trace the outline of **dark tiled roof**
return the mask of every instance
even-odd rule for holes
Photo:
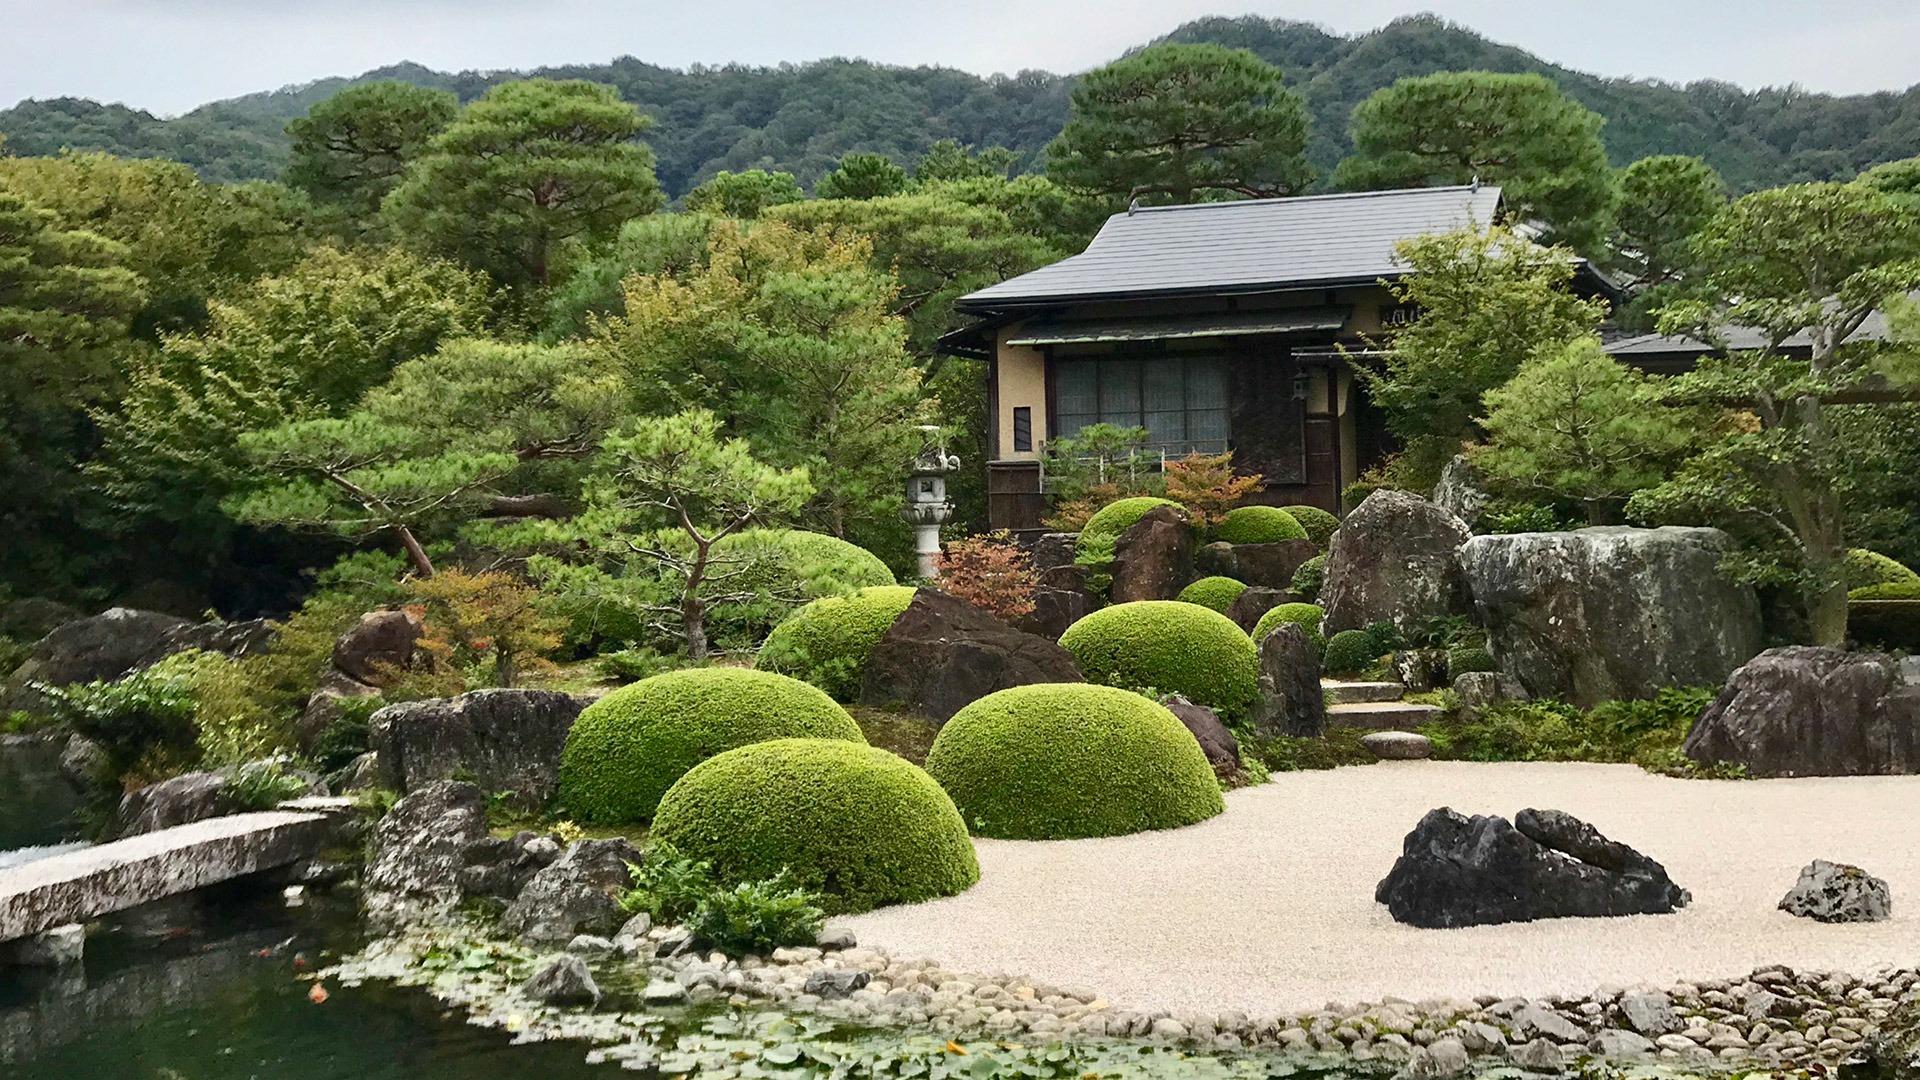
[[[1494,186],[1463,186],[1144,208],[1112,216],[1084,253],[967,295],[955,305],[962,311],[980,312],[1021,305],[1068,301],[1358,283],[1399,275],[1405,268],[1394,258],[1394,247],[1406,239],[1494,223],[1501,191]]]
[[[1649,333],[1607,342],[1604,347],[1609,354],[1626,359],[1633,359],[1681,355],[1697,356],[1715,352],[1714,346],[1690,336]],[[1770,343],[1764,331],[1746,326],[1726,326],[1721,331],[1728,347],[1736,351],[1768,349]],[[1884,312],[1876,311],[1869,314],[1856,331],[1847,338],[1848,343],[1888,340],[1890,333],[1889,322]],[[1781,342],[1781,348],[1789,353],[1811,349],[1812,341],[1808,334],[1798,333]]]

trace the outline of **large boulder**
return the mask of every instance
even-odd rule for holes
[[[200,623],[156,612],[116,607],[94,616],[64,623],[40,639],[10,676],[0,695],[0,711],[40,708],[41,696],[27,685],[30,681],[59,686],[97,681],[112,681],[153,665],[175,653],[197,648],[237,657],[260,650],[271,635],[270,627],[262,621]]]
[[[381,694],[378,688],[361,682],[337,670],[330,669],[323,673],[317,686],[309,696],[300,716],[295,722],[295,732],[303,750],[310,752],[316,749],[325,733],[347,715],[347,701],[377,697]]]
[[[224,794],[228,783],[228,776],[220,772],[195,772],[181,775],[140,788],[123,796],[114,818],[112,833],[118,839],[191,823],[224,814],[227,810]]]
[[[1065,568],[1080,571],[1081,584],[1070,587],[1052,587],[1044,583],[1034,591],[1034,610],[1014,621],[1015,628],[1054,642],[1073,624],[1103,605],[1101,599],[1084,586],[1086,567]]]
[[[1077,545],[1079,536],[1078,532],[1051,532],[1042,534],[1033,541],[1030,550],[1031,567],[1036,575],[1044,575],[1050,570],[1074,565],[1077,558]]]
[[[384,609],[366,613],[335,642],[331,657],[334,668],[359,682],[373,686],[383,686],[391,681],[395,672],[404,669],[412,662],[417,644],[425,631],[421,618],[408,610]]]
[[[1471,530],[1492,499],[1483,472],[1463,455],[1456,455],[1445,465],[1430,499],[1436,506],[1460,519]]]
[[[895,620],[869,655],[859,700],[868,705],[906,703],[922,714],[942,723],[967,704],[996,691],[1022,685],[1084,681],[1077,659],[1052,640],[1016,629],[966,601],[927,587],[918,590],[909,606]]]
[[[1334,534],[1327,557],[1319,600],[1326,613],[1323,630],[1329,636],[1342,630],[1363,628],[1376,622],[1389,621],[1404,632],[1414,632],[1434,618],[1468,614],[1473,607],[1455,552],[1471,538],[1466,526],[1455,516],[1410,492],[1384,489],[1373,492],[1348,516]]]
[[[462,878],[468,846],[488,835],[485,795],[477,785],[458,781],[444,781],[426,786],[402,798],[374,827],[372,849],[364,874],[365,904],[369,917],[379,926],[387,928],[453,908],[462,898]]]
[[[1426,929],[1504,923],[1556,917],[1671,913],[1691,901],[1688,893],[1673,883],[1660,863],[1603,836],[1585,822],[1556,810],[1522,810],[1511,823],[1499,816],[1464,816],[1446,807],[1428,812],[1404,841],[1403,853],[1376,889],[1376,901],[1387,905],[1394,920]]]
[[[534,874],[502,916],[502,927],[527,943],[567,942],[580,933],[608,937],[616,933],[629,915],[620,905],[621,896],[632,887],[630,866],[642,862],[642,854],[623,838],[581,840],[569,845],[558,859]]]
[[[1586,709],[1604,700],[1649,698],[1665,687],[1720,683],[1762,648],[1761,608],[1752,588],[1734,582],[1719,568],[1732,542],[1718,529],[1596,527],[1567,532],[1479,536],[1459,551],[1478,619],[1488,630],[1490,647],[1500,666],[1534,696],[1559,698]]]
[[[1163,505],[1154,508],[1121,533],[1116,541],[1111,569],[1112,582],[1109,594],[1115,604],[1147,600],[1172,600],[1195,578],[1192,533],[1187,515],[1179,506]]]
[[[1181,695],[1165,695],[1158,700],[1194,735],[1216,776],[1229,779],[1238,775],[1241,770],[1238,741],[1213,709],[1193,703]]]
[[[1260,618],[1273,608],[1296,601],[1294,597],[1287,589],[1259,586],[1249,586],[1240,593],[1228,607],[1224,614],[1244,630],[1251,634],[1258,625]]]
[[[1867,922],[1884,921],[1891,916],[1891,895],[1888,883],[1857,866],[1817,859],[1803,869],[1793,888],[1779,901],[1778,908],[1793,915],[1830,923]]]
[[[369,720],[369,739],[380,766],[383,787],[409,792],[429,783],[459,777],[473,780],[489,793],[509,793],[520,808],[538,809],[557,793],[561,755],[568,734],[583,705],[571,695],[554,691],[525,689],[485,689],[450,698],[400,703],[380,708]]]
[[[1920,772],[1920,658],[1895,659],[1891,656],[1794,645],[1765,651],[1731,674],[1720,695],[1695,724],[1682,748],[1696,762],[1736,764],[1758,777],[1906,774]]]
[[[510,837],[486,836],[468,845],[463,856],[465,864],[461,873],[462,892],[469,897],[485,897],[509,903],[517,898],[536,874],[557,860],[562,855],[562,848],[554,839],[531,830],[523,830]]]
[[[1235,543],[1217,542],[1205,545],[1195,554],[1195,570],[1199,575],[1229,577],[1254,587],[1287,589],[1300,566],[1320,553],[1311,539],[1298,538],[1269,543]]]
[[[42,597],[26,597],[0,606],[0,636],[18,641],[36,641],[63,625],[84,618],[84,613],[68,604]]]
[[[1250,717],[1255,731],[1262,736],[1318,737],[1324,734],[1326,723],[1325,693],[1321,684],[1322,671],[1320,651],[1303,626],[1284,622],[1259,642],[1259,695]]]

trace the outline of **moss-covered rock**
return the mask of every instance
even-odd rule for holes
[[[1333,514],[1319,507],[1300,505],[1294,505],[1280,508],[1293,517],[1316,546],[1324,550],[1328,545],[1334,532],[1339,527],[1339,519]]]
[[[1080,619],[1063,634],[1059,643],[1076,657],[1089,681],[1129,689],[1150,689],[1163,693],[1178,693],[1231,719],[1242,714],[1257,697],[1257,655],[1251,638],[1223,615],[1200,606],[1178,601],[1138,601],[1105,608]]]
[[[800,678],[821,688],[839,702],[855,701],[870,654],[896,618],[911,604],[915,589],[908,586],[884,586],[864,589],[849,596],[825,597],[802,606],[775,628],[762,647],[756,663],[759,668]]]
[[[1277,606],[1264,614],[1254,628],[1252,638],[1257,644],[1284,622],[1300,625],[1317,648],[1324,644],[1320,629],[1320,624],[1325,612],[1319,606],[1307,603],[1290,603]]]
[[[1180,601],[1199,605],[1224,614],[1231,605],[1247,587],[1244,583],[1228,577],[1214,576],[1199,579],[1185,587],[1176,598]]]
[[[978,835],[1013,839],[1046,840],[1119,835],[1191,824],[1222,813],[1224,806],[1215,775],[1193,734],[1165,706],[1127,690],[1081,684],[1021,686],[987,695],[956,714],[941,730],[927,759],[928,772],[952,795],[964,820]]]
[[[1093,515],[1082,528],[1076,543],[1076,554],[1079,562],[1097,565],[1111,561],[1119,536],[1158,506],[1179,506],[1170,500],[1151,496],[1135,496],[1117,500],[1107,505]]]
[[[651,835],[691,857],[711,862],[715,876],[726,885],[769,878],[787,868],[800,883],[823,894],[830,914],[860,912],[888,904],[917,902],[961,892],[978,882],[979,870],[971,839],[951,798],[928,774],[898,756],[878,748],[838,740],[780,739],[746,746],[717,755],[689,771],[662,799]]]
[[[1231,510],[1214,530],[1213,540],[1235,544],[1263,544],[1306,538],[1309,534],[1292,515],[1276,507],[1264,506],[1243,506]]]
[[[1319,555],[1302,563],[1293,576],[1289,588],[1290,592],[1308,602],[1316,601],[1324,583],[1326,560],[1326,555]]]
[[[1324,670],[1330,674],[1349,675],[1361,672],[1374,663],[1382,655],[1376,635],[1366,630],[1355,629],[1340,631],[1327,640],[1323,656]]]
[[[560,798],[570,816],[583,823],[627,823],[652,817],[663,795],[683,774],[710,756],[744,745],[785,737],[814,737],[864,743],[864,736],[849,714],[815,686],[772,672],[717,667],[674,671],[651,677],[611,692],[584,710],[569,731],[561,757]]]

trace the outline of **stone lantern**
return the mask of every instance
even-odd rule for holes
[[[926,580],[938,576],[937,558],[940,553],[939,527],[951,519],[953,508],[947,496],[947,475],[957,470],[960,464],[958,457],[948,455],[943,444],[938,440],[938,427],[921,426],[927,440],[910,467],[906,484],[903,517],[914,529],[919,575]]]

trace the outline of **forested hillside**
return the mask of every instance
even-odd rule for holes
[[[1348,151],[1346,116],[1365,96],[1399,78],[1464,69],[1544,73],[1577,100],[1608,119],[1602,136],[1615,166],[1655,153],[1685,153],[1704,157],[1739,191],[1808,179],[1845,178],[1872,164],[1920,154],[1920,88],[1842,97],[1778,88],[1752,91],[1710,80],[1682,86],[1577,73],[1436,18],[1405,18],[1368,34],[1345,38],[1305,23],[1254,17],[1202,19],[1175,29],[1166,40],[1246,47],[1278,66],[1305,97],[1314,120],[1309,156],[1325,177]],[[542,69],[531,74],[607,82],[656,121],[646,138],[656,153],[662,187],[677,196],[720,169],[768,168],[790,171],[809,184],[849,151],[871,151],[910,161],[940,138],[1014,149],[1023,168],[1036,167],[1040,150],[1064,125],[1071,78],[1042,72],[984,78],[952,69],[893,67],[840,59],[770,68],[739,66],[668,69],[628,57],[605,64]],[[8,153],[37,156],[69,147],[185,161],[210,180],[229,181],[276,176],[286,153],[285,123],[346,85],[392,78],[454,91],[465,101],[524,72],[439,73],[411,63],[218,102],[173,119],[76,98],[24,102],[0,113]]]

